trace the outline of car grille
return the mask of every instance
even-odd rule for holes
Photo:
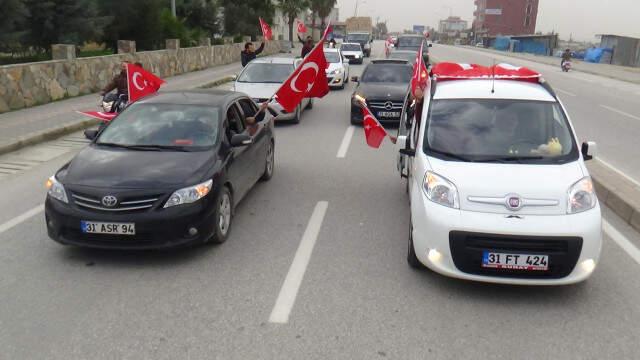
[[[391,111],[401,111],[404,105],[402,101],[379,100],[378,100],[370,100],[369,102],[368,100],[369,106],[373,109],[375,109]],[[387,108],[388,103],[390,103],[391,107],[392,108]]]
[[[459,270],[470,274],[490,276],[520,278],[555,279],[565,277],[573,271],[581,252],[583,239],[579,237],[547,237],[513,236],[490,234],[472,233],[457,231],[452,231],[449,235],[450,249],[454,263]],[[482,268],[482,255],[485,250],[508,253],[541,254],[549,256],[549,269],[545,271],[532,271]]]
[[[355,55],[344,55],[345,58],[350,59],[355,59]]]
[[[115,206],[109,207],[103,205],[101,198],[97,198],[94,196],[72,192],[71,194],[74,204],[83,209],[94,210],[108,212],[121,212],[144,211],[153,207],[156,202],[160,199],[161,195],[153,196],[148,196],[139,198],[133,197],[119,200]]]

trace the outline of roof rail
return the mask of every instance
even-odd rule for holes
[[[550,84],[542,77],[540,77],[538,83],[553,96],[554,99],[558,100],[557,94],[556,93],[552,88]]]

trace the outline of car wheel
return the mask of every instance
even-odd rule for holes
[[[214,234],[210,241],[217,244],[224,243],[227,239],[230,229],[232,221],[232,198],[231,193],[228,187],[224,186],[220,192],[216,201],[216,207],[214,215]]]
[[[357,126],[358,125],[362,125],[362,121],[354,118],[352,116],[350,120],[351,125]]]
[[[267,181],[271,179],[273,175],[275,160],[275,151],[274,142],[270,140],[266,153],[266,158],[265,169],[263,174],[260,179],[260,181]]]
[[[294,124],[298,124],[300,123],[301,113],[301,108],[299,104],[298,107],[296,109],[295,115],[293,119],[290,121]]]
[[[413,227],[411,222],[410,220],[408,245],[407,260],[409,266],[415,269],[419,269],[424,268],[424,266],[417,257],[416,255],[414,246],[413,241]]]
[[[313,102],[312,98],[307,105],[306,108],[308,110],[312,109],[314,105]]]
[[[340,90],[344,90],[345,88],[345,83],[344,80],[342,84],[339,88]]]

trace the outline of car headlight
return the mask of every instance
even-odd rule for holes
[[[590,177],[584,177],[569,188],[568,193],[567,213],[572,214],[579,213],[594,208],[597,203],[597,197],[595,192],[593,183]]]
[[[453,183],[441,176],[431,171],[427,171],[424,179],[423,190],[427,198],[432,201],[441,205],[457,209],[459,208],[459,200],[457,188]]]
[[[341,73],[342,71],[342,69],[337,69],[330,72],[331,75],[336,75]]]
[[[48,191],[47,194],[53,198],[65,203],[68,203],[67,195],[63,185],[56,179],[54,175],[49,178],[46,183],[46,187]]]
[[[356,58],[360,58],[361,55],[359,54],[355,54],[354,57]]]
[[[212,180],[208,180],[208,181],[192,186],[181,189],[174,192],[167,201],[163,208],[168,208],[173,206],[192,203],[197,201],[201,199],[208,194],[211,190],[213,182]]]
[[[359,106],[363,105],[361,104],[366,104],[366,98],[362,95],[357,93],[353,95],[352,100],[352,104]]]

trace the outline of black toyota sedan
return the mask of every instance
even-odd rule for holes
[[[399,123],[401,112],[405,103],[408,99],[409,91],[409,86],[413,73],[413,67],[406,60],[393,59],[375,60],[367,65],[361,77],[353,77],[352,81],[359,83],[353,92],[351,103],[351,114],[350,116],[351,124],[356,125],[362,124],[363,120],[362,111],[360,107],[361,101],[365,101],[368,107],[380,122],[394,123],[395,124]]]
[[[167,248],[196,243],[210,242],[221,243],[228,238],[235,206],[259,180],[270,180],[274,169],[274,138],[273,123],[269,114],[262,114],[254,118],[258,109],[252,100],[242,93],[210,90],[164,92],[132,104],[100,132],[89,130],[84,134],[93,141],[47,181],[48,193],[45,205],[46,224],[49,236],[58,243],[98,248],[139,249]]]

